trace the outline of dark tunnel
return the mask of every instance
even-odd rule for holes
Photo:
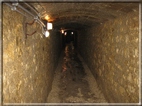
[[[106,2],[74,2],[60,1],[62,2],[47,1],[41,2],[43,1],[26,2],[26,0],[8,0],[1,3],[2,19],[2,87],[2,100],[3,104],[18,103],[92,103],[140,103],[140,63],[140,47],[139,49],[140,41],[140,19],[141,3],[136,0],[132,2],[117,2],[110,0]]]

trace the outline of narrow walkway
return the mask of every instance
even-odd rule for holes
[[[93,76],[88,68],[84,63],[82,59],[77,53],[75,49],[73,48],[72,44],[68,44],[65,48],[65,50],[62,56],[61,55],[61,60],[55,72],[54,79],[52,85],[52,89],[47,99],[47,102],[50,103],[107,103],[103,95],[99,89],[95,80]]]

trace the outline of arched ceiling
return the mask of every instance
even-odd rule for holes
[[[48,15],[49,17],[49,21],[53,22],[54,26],[54,27],[59,28],[76,29],[76,30],[84,28],[91,26],[95,26],[96,25],[104,22],[118,17],[121,15],[125,15],[129,12],[138,10],[138,8],[139,4],[137,3],[80,3],[82,2],[76,3],[49,3],[43,2],[45,3],[39,2],[37,3],[31,3],[43,16]]]

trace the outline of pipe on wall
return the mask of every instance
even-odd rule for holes
[[[11,8],[15,7],[14,10],[15,11],[16,11],[24,16],[28,17],[26,18],[30,17],[26,15],[17,9],[16,6],[20,8],[31,16],[36,20],[37,20],[40,25],[44,27],[45,27],[44,23],[40,20],[38,16],[36,16],[30,12],[22,6],[19,4],[18,4],[14,6],[13,6],[8,3],[5,4]],[[35,11],[36,11],[36,10],[35,9]],[[39,14],[39,13],[38,12],[38,14]]]

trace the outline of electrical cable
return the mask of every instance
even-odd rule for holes
[[[33,22],[29,23],[24,23],[26,24],[25,26],[27,29],[27,25],[32,25],[36,22],[35,21],[34,19]],[[26,34],[26,36],[31,36],[37,32],[37,30],[35,31],[30,34]]]
[[[38,15],[40,14],[31,6],[27,3],[24,3],[29,7]]]
[[[26,12],[30,14],[30,15],[34,17],[34,19],[35,19],[41,23],[39,24],[45,27],[44,23],[37,17],[35,16],[30,12],[22,6],[18,4],[17,6],[19,7]],[[28,16],[21,12],[20,12],[16,7],[14,11],[16,11],[24,16],[28,18]],[[7,3],[4,3],[7,5],[12,8],[13,8],[13,6]]]
[[[16,7],[14,11],[16,11],[22,15],[28,18],[28,16],[21,12],[20,12]],[[11,8],[13,8],[13,6],[7,3],[3,3],[5,4]]]
[[[19,4],[18,7],[20,8],[31,15],[31,16],[36,17],[34,15],[22,6]]]
[[[21,8],[21,9],[30,15],[34,17],[34,18],[33,22],[29,23],[25,23],[25,28],[27,28],[27,25],[32,25],[36,22],[35,21],[42,26],[42,33],[43,31],[43,27],[46,27],[46,25],[44,25],[44,24],[39,18],[39,17],[34,15],[22,6],[18,3],[14,6],[15,5],[11,5],[8,3],[4,3],[12,9],[14,10],[12,11],[16,11],[21,14],[27,18],[29,18],[29,17],[17,9],[17,7]],[[37,30],[35,30],[35,31],[29,34],[25,34],[26,38],[28,37],[26,36],[31,36],[37,32]],[[37,11],[35,10],[33,9],[35,8],[29,7],[32,8],[33,11]],[[29,5],[26,3],[27,6],[31,6]],[[39,14],[37,12],[35,13]]]

